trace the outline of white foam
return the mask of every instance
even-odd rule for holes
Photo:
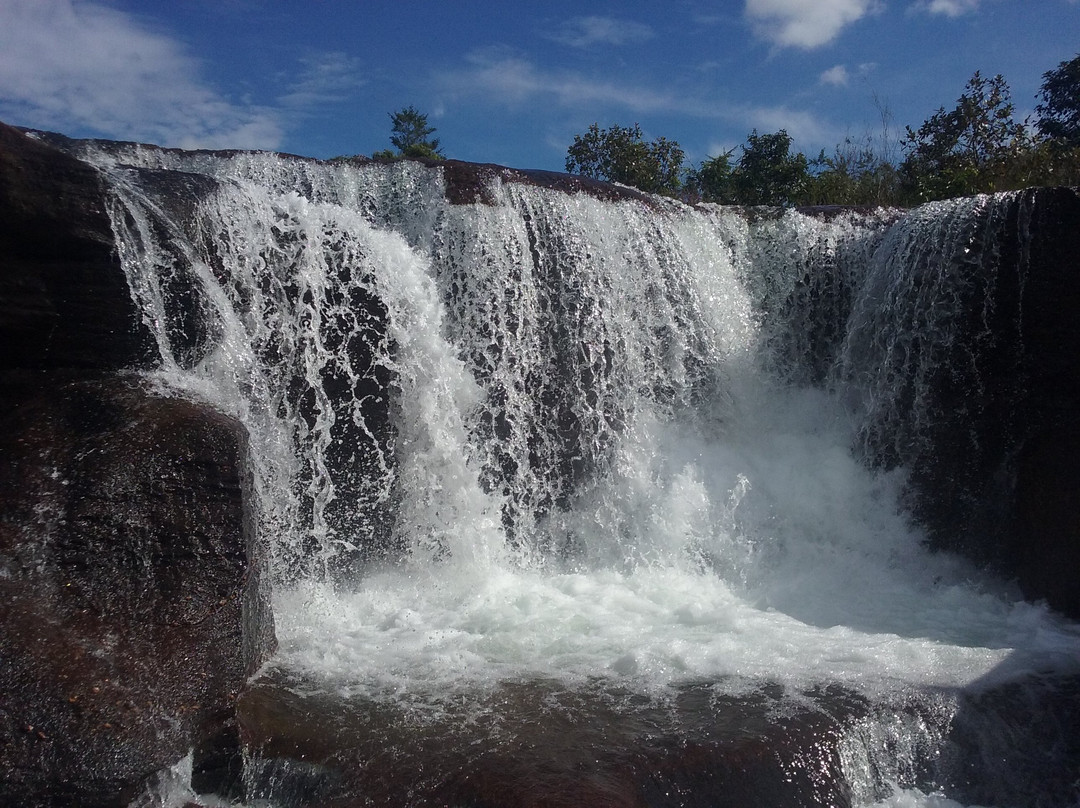
[[[819,392],[774,390],[746,417],[752,429],[709,442],[652,425],[633,454],[650,460],[611,483],[604,509],[633,513],[635,536],[612,536],[603,515],[586,507],[574,523],[586,542],[607,548],[576,565],[539,564],[414,563],[368,575],[351,592],[312,582],[276,596],[281,665],[333,680],[335,685],[376,698],[390,694],[454,692],[504,679],[555,678],[577,683],[599,677],[649,689],[678,682],[729,677],[782,682],[796,688],[838,682],[872,693],[910,687],[959,688],[991,675],[996,667],[1060,663],[1080,649],[1076,632],[1037,606],[1016,601],[959,560],[926,552],[897,505],[895,480],[872,477],[843,447],[844,429],[834,402]]]

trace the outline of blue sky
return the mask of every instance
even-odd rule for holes
[[[1006,76],[1020,117],[1033,110],[1043,73],[1080,53],[1080,0],[652,0],[648,2],[495,2],[391,0],[300,0],[268,2],[249,0],[0,0],[0,121],[73,135],[127,139],[184,147],[276,149],[320,158],[389,148],[389,112],[412,104],[427,113],[449,158],[562,171],[567,145],[591,124],[639,124],[648,138],[663,135],[680,143],[693,163],[742,143],[747,133],[785,128],[808,155],[832,148],[845,137],[881,136],[881,111],[889,114],[893,136],[918,125],[941,105],[951,108],[974,70]]]

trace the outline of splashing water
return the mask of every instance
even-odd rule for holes
[[[558,680],[572,685],[605,680],[645,692],[704,679],[735,694],[757,682],[780,683],[793,692],[832,682],[884,701],[932,692],[946,717],[955,704],[941,694],[1007,678],[1011,671],[1076,665],[1077,632],[949,554],[930,555],[899,502],[904,470],[871,473],[853,449],[889,419],[890,360],[866,379],[858,347],[889,338],[888,357],[897,357],[909,332],[868,319],[858,296],[897,277],[888,261],[918,229],[888,230],[894,213],[817,220],[794,212],[754,221],[732,210],[657,202],[655,209],[495,182],[495,205],[447,205],[438,173],[415,165],[329,166],[268,155],[217,156],[133,150],[92,155],[112,179],[114,223],[131,286],[160,342],[162,384],[211,401],[244,421],[252,435],[259,517],[276,573],[277,667],[306,674],[352,696],[402,702],[447,698],[505,681]],[[153,182],[159,167],[213,176],[218,187],[180,216]],[[853,741],[844,764],[850,774],[869,769],[870,736]],[[880,805],[954,805],[943,797],[908,789]],[[913,778],[894,771],[860,777],[903,784]],[[921,212],[948,226],[964,210]],[[871,335],[861,342],[840,327],[852,311],[853,330]],[[856,797],[864,805],[882,798],[872,787]],[[198,340],[179,324],[198,320]]]

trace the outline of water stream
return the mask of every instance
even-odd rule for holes
[[[876,470],[867,457],[885,440],[918,440],[891,425],[906,343],[934,341],[921,362],[950,361],[948,274],[915,285],[898,265],[927,245],[963,241],[988,198],[945,203],[909,214],[886,211],[818,218],[791,211],[768,216],[674,203],[607,202],[519,184],[494,182],[494,205],[448,205],[439,172],[415,164],[333,166],[273,155],[181,153],[131,147],[88,155],[110,176],[113,219],[132,289],[160,344],[159,385],[211,402],[242,420],[251,431],[259,526],[271,554],[279,651],[270,667],[343,698],[420,715],[483,715],[492,692],[524,682],[554,682],[564,689],[610,688],[662,701],[680,688],[704,681],[717,699],[777,688],[791,696],[835,686],[879,706],[842,741],[843,767],[857,805],[954,806],[916,771],[939,754],[961,697],[1035,671],[1074,671],[1080,649],[1078,629],[957,556],[929,552],[902,499],[907,472],[902,461]],[[214,177],[216,191],[182,194],[161,170]]]

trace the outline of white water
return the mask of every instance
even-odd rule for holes
[[[875,476],[852,450],[867,411],[849,409],[861,391],[809,388],[798,372],[798,337],[760,312],[793,292],[803,268],[831,255],[847,274],[867,273],[882,226],[872,221],[821,222],[793,214],[753,225],[728,210],[693,211],[671,203],[658,211],[521,187],[497,187],[498,206],[447,206],[436,173],[413,166],[332,168],[268,156],[184,157],[154,152],[123,159],[210,173],[226,181],[165,248],[154,231],[153,201],[119,168],[114,216],[132,283],[159,335],[171,303],[160,282],[178,251],[196,266],[214,324],[213,348],[190,366],[162,336],[162,384],[205,398],[242,418],[253,433],[260,516],[279,578],[273,605],[280,649],[272,665],[305,674],[339,693],[421,704],[480,691],[509,680],[609,681],[656,694],[679,682],[707,680],[731,694],[776,681],[794,692],[833,682],[885,701],[930,692],[950,710],[951,693],[1037,670],[1075,667],[1080,649],[1078,631],[957,559],[928,553],[898,502],[903,472]],[[385,304],[389,340],[376,351],[376,365],[392,374],[393,448],[364,467],[377,470],[363,486],[326,460],[345,418],[370,437],[359,400],[334,404],[324,386],[328,368],[354,386],[375,372],[327,345],[364,329],[333,291],[341,285],[371,293]],[[363,513],[392,512],[392,552],[374,556],[345,577],[331,573],[341,555],[385,541],[376,518],[341,521],[343,490]],[[946,798],[902,788],[882,806],[954,806]],[[286,389],[299,379],[314,405],[310,424]],[[861,761],[858,743],[845,765],[854,777]]]

